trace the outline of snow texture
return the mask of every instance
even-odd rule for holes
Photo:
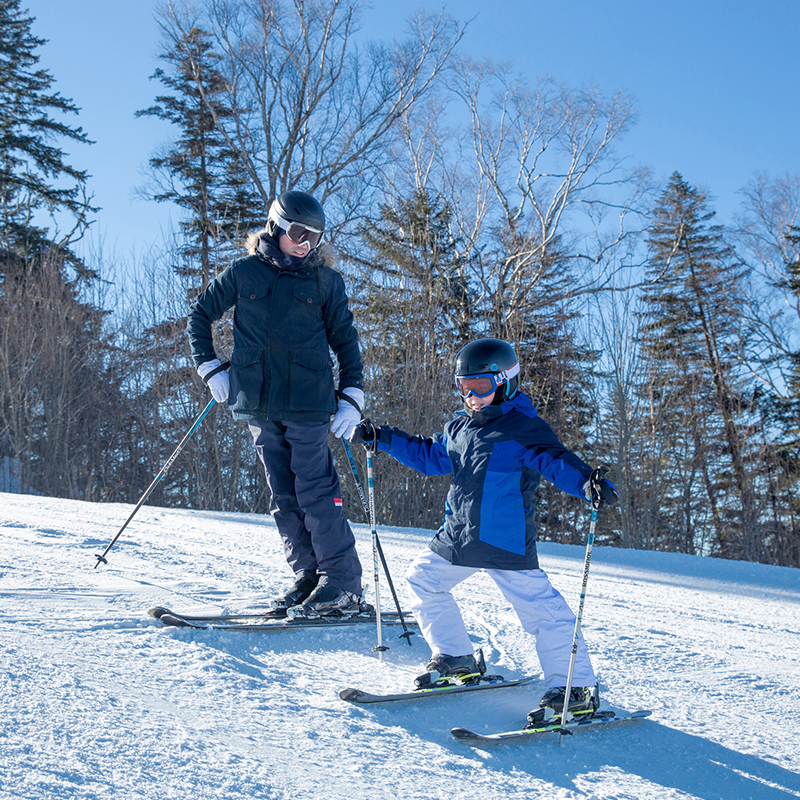
[[[392,691],[408,690],[430,653],[419,635],[409,648],[393,628],[383,627],[383,640],[391,649],[378,659],[375,626],[273,633],[238,633],[168,628],[145,614],[156,604],[190,613],[258,610],[291,581],[271,517],[143,507],[109,554],[107,567],[95,561],[132,510],[128,505],[97,504],[0,493],[0,798],[17,800],[194,798],[458,800],[611,798],[777,800],[800,797],[800,571],[673,554],[594,548],[583,627],[600,680],[602,706],[620,710],[653,709],[649,720],[587,728],[565,738],[549,734],[499,746],[476,747],[454,740],[449,730],[456,725],[487,733],[521,726],[544,690],[532,642],[492,583],[481,573],[456,589],[475,645],[482,647],[491,669],[509,678],[537,675],[531,685],[402,704],[358,708],[337,698],[342,687]],[[541,564],[573,607],[577,609],[585,548],[542,544]],[[421,529],[378,529],[402,602],[407,602],[402,574],[432,534]],[[355,525],[365,576],[372,582],[373,561],[369,529]],[[385,580],[380,591],[384,610],[392,606]]]

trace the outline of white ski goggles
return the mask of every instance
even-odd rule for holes
[[[463,376],[455,376],[455,382],[459,395],[465,399],[471,395],[481,399],[490,395],[503,385],[507,383],[521,371],[518,362],[507,370],[497,373],[485,373]]]
[[[307,244],[311,250],[316,247],[322,239],[323,231],[300,223],[295,221],[289,221],[280,216],[276,211],[270,210],[269,219],[276,223],[285,233],[291,241],[298,245]]]

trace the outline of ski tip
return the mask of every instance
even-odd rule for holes
[[[643,718],[648,717],[652,715],[652,710],[639,710],[630,714],[630,718]]]
[[[483,739],[481,735],[462,727],[456,727],[451,729],[451,734],[457,739],[468,741],[479,741]]]
[[[369,694],[361,690],[353,688],[349,688],[339,691],[339,698],[345,701],[356,703],[360,702],[365,698],[370,696]]]
[[[165,612],[158,618],[162,623],[169,626],[178,627],[194,627],[182,619]]]
[[[173,613],[170,610],[164,607],[157,606],[157,607],[150,608],[147,612],[148,616],[159,619],[164,615]]]

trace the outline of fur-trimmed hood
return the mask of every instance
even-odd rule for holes
[[[246,240],[246,250],[249,255],[260,255],[276,262],[275,252],[280,253],[277,243],[266,229],[249,234]],[[326,241],[322,241],[316,249],[310,251],[297,265],[309,263],[309,266],[316,259],[324,266],[335,268],[338,262],[338,255],[332,245]],[[291,257],[283,256],[287,259],[291,258],[293,262],[298,260]]]

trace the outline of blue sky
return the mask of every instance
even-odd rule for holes
[[[650,166],[660,180],[679,170],[690,184],[708,189],[721,222],[728,221],[739,207],[738,191],[758,172],[772,177],[800,173],[800,48],[800,1],[766,0],[758,4],[741,0],[674,0],[669,4],[638,0],[461,0],[444,4],[449,12],[461,20],[473,19],[461,50],[475,57],[508,60],[533,82],[545,73],[568,85],[596,84],[606,95],[622,89],[634,97],[638,121],[621,148],[636,163]],[[134,112],[151,104],[160,85],[148,79],[158,65],[158,29],[153,15],[162,0],[141,0],[137,3],[103,0],[27,0],[35,34],[50,41],[40,50],[40,65],[55,75],[57,89],[82,109],[76,121],[96,143],[90,147],[70,145],[70,163],[91,173],[90,187],[101,210],[94,227],[107,249],[124,258],[157,243],[170,224],[169,206],[137,199],[134,189],[144,181],[142,170],[156,145],[170,138],[170,127],[157,120],[134,117]],[[370,7],[364,2],[364,35],[373,38],[394,38],[411,12],[421,6],[437,10],[441,3],[376,0]]]

